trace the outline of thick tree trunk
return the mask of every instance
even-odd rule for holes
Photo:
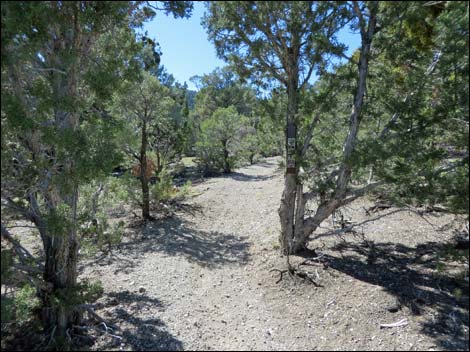
[[[70,295],[76,294],[77,278],[77,269],[79,242],[77,236],[77,216],[78,186],[73,177],[67,177],[73,174],[76,167],[74,158],[69,158],[64,160],[56,160],[52,170],[59,170],[64,175],[63,180],[44,189],[42,194],[48,209],[47,221],[44,222],[44,226],[40,226],[40,231],[43,242],[46,260],[43,277],[48,289],[39,293],[43,303],[42,319],[46,330],[55,329],[55,334],[59,336],[66,336],[66,330],[73,324],[79,324],[81,319],[80,315],[70,303]],[[72,69],[67,81],[62,80],[62,77],[56,78],[53,85],[58,100],[75,95],[77,84],[75,77],[76,72]],[[55,123],[58,131],[79,129],[79,115],[74,112],[64,112],[59,108],[55,113]],[[50,169],[45,179],[46,183],[51,183],[52,173]]]
[[[150,219],[149,191],[149,184],[148,186],[149,181],[147,178],[147,159],[146,154],[148,142],[147,133],[147,124],[145,120],[142,123],[142,130],[141,147],[140,158],[141,166],[140,170],[141,170],[140,176],[142,192],[142,217],[145,219]]]
[[[43,276],[47,289],[38,293],[43,303],[42,315],[44,328],[50,331],[55,328],[55,335],[66,336],[67,329],[73,324],[80,324],[81,316],[70,302],[69,297],[76,290],[78,273],[77,268],[79,244],[77,236],[77,218],[78,184],[74,177],[74,172],[77,166],[73,157],[56,158],[45,172],[43,187],[40,192],[47,207],[48,214],[45,221],[41,220],[39,228],[44,247],[45,257],[45,268]],[[64,102],[78,97],[78,78],[80,63],[78,59],[69,63],[63,56],[66,50],[75,50],[81,37],[76,29],[66,33],[62,33],[63,37],[53,39],[54,44],[60,43],[60,46],[53,45],[57,50],[50,53],[46,58],[52,67],[61,68],[67,75],[57,72],[52,72],[49,77],[53,91],[55,127],[58,133],[78,130],[80,123],[80,117],[78,112],[71,107],[64,111]],[[49,146],[45,145],[37,148],[42,150],[41,156],[47,160],[46,165],[51,162],[47,153],[56,154],[55,145]],[[34,200],[33,208],[40,214],[36,200]],[[54,180],[59,172],[62,179],[58,182]]]
[[[281,203],[278,211],[280,218],[281,228],[281,232],[279,240],[280,241],[281,249],[284,254],[291,254],[292,241],[294,236],[295,223],[294,222],[295,207],[296,189],[296,174],[286,174],[285,177],[284,188],[283,193],[281,199]]]
[[[369,21],[366,29],[366,24],[357,6],[355,11],[360,19],[362,43],[358,67],[358,82],[349,123],[349,131],[343,146],[343,158],[342,163],[337,171],[337,179],[334,193],[329,200],[326,200],[319,205],[314,216],[305,220],[297,219],[298,223],[302,223],[303,228],[295,233],[294,245],[292,249],[293,254],[306,246],[310,234],[314,232],[323,221],[327,218],[339,207],[345,204],[346,197],[348,196],[348,188],[352,171],[352,167],[350,159],[355,149],[356,141],[361,119],[361,113],[363,105],[369,64],[369,56],[376,23],[376,14],[377,6],[374,2],[371,7]],[[299,201],[300,204],[305,204],[303,201]]]
[[[76,234],[75,220],[76,215],[75,213],[78,191],[75,189],[74,195],[64,199],[64,203],[73,209],[72,216],[71,227],[66,229],[66,233],[54,233],[54,231],[49,225],[42,237],[45,239],[44,248],[46,256],[45,269],[43,277],[47,287],[49,287],[50,291],[42,293],[43,305],[43,320],[45,328],[55,328],[55,334],[62,336],[66,336],[66,330],[73,324],[79,324],[81,317],[78,312],[73,309],[68,301],[69,297],[73,292],[77,284],[77,268],[79,244]]]

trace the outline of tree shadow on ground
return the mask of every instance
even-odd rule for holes
[[[250,258],[249,250],[250,244],[247,236],[240,236],[214,231],[207,231],[193,228],[193,224],[177,217],[173,217],[160,222],[155,222],[136,230],[134,236],[135,239],[121,245],[122,250],[132,253],[162,252],[170,256],[181,256],[190,262],[197,264],[204,267],[216,267],[228,264],[244,264],[248,262]]]
[[[85,260],[81,262],[78,268],[78,272],[81,274],[86,267],[90,267],[112,265],[116,265],[117,267],[115,274],[119,272],[123,272],[127,274],[129,269],[135,267],[136,265],[134,258],[130,259],[122,255],[120,250],[118,246],[118,248],[105,252],[101,253],[93,259],[89,260]]]
[[[231,172],[231,173],[223,175],[223,177],[230,178],[238,181],[249,182],[263,181],[271,179],[275,176],[273,175],[251,175],[239,172]]]
[[[102,255],[91,262],[94,265],[118,265],[115,274],[122,273],[128,274],[138,266],[144,254],[161,252],[169,256],[181,256],[190,262],[204,267],[213,268],[231,264],[245,265],[250,259],[248,236],[241,236],[214,231],[209,231],[194,229],[192,223],[174,216],[160,221],[144,222],[132,228],[132,233],[126,237],[117,250],[110,254]],[[81,271],[86,266],[90,265],[89,261],[81,266]]]
[[[439,254],[444,252],[448,244],[429,242],[414,247],[409,247],[395,243],[376,243],[366,240],[358,243],[341,242],[330,249],[339,252],[339,257],[326,254],[321,258],[325,265],[362,281],[381,286],[389,293],[395,296],[400,306],[407,306],[415,316],[421,314],[426,310],[433,311],[435,318],[424,323],[421,328],[423,333],[433,337],[438,344],[444,349],[457,350],[468,350],[469,340],[468,332],[469,322],[469,290],[468,281],[454,277],[447,273],[434,270],[440,261]]]
[[[265,168],[269,168],[276,167],[278,166],[278,162],[274,161],[262,161],[254,164],[251,166],[256,166]]]
[[[107,294],[105,303],[100,304],[100,309],[105,309],[106,315],[105,317],[112,325],[120,327],[112,333],[122,338],[121,339],[110,336],[106,340],[106,344],[98,346],[100,350],[108,350],[120,347],[126,350],[171,351],[183,349],[183,343],[172,335],[167,329],[165,324],[161,319],[154,317],[165,308],[161,301],[155,298],[147,296],[143,293],[133,293],[129,291],[123,291],[121,292],[111,292]]]

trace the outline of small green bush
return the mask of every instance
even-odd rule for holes
[[[173,184],[172,178],[168,171],[167,167],[163,167],[159,174],[158,180],[155,184],[151,186],[151,192],[152,200],[158,204],[160,202],[166,202],[173,198],[176,195],[177,191],[176,187]]]
[[[20,325],[24,324],[31,318],[33,310],[40,306],[40,300],[36,296],[36,292],[35,288],[29,285],[25,285],[18,293],[15,298],[15,314],[16,322]]]
[[[2,295],[1,300],[1,314],[2,332],[7,324],[16,323],[17,327],[21,327],[33,318],[33,311],[40,306],[40,301],[36,296],[36,292],[35,288],[26,283],[13,297],[7,297]]]

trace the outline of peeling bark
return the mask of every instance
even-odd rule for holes
[[[332,177],[337,176],[335,190],[330,198],[321,202],[318,207],[313,217],[305,219],[299,217],[305,205],[306,200],[311,198],[311,194],[300,197],[297,206],[302,208],[297,211],[298,215],[296,226],[301,228],[294,232],[295,236],[291,253],[295,253],[300,251],[305,247],[309,237],[318,227],[327,218],[339,207],[357,198],[360,192],[348,199],[348,189],[350,182],[352,167],[350,160],[354,151],[361,120],[361,113],[364,100],[368,70],[371,45],[376,25],[376,19],[377,5],[375,1],[370,8],[370,14],[367,26],[356,2],[354,5],[354,9],[358,17],[361,29],[362,44],[358,66],[358,81],[352,109],[350,116],[349,131],[343,146],[343,159],[339,169],[332,171]],[[370,188],[376,185],[372,184]]]

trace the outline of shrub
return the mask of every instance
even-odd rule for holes
[[[160,202],[165,202],[171,199],[177,192],[177,190],[173,184],[171,175],[169,173],[167,168],[163,167],[159,174],[158,180],[155,184],[151,186],[151,194],[152,200],[158,204]]]
[[[240,156],[240,141],[243,128],[243,117],[237,113],[235,107],[231,106],[227,108],[220,108],[215,111],[212,116],[201,123],[201,132],[198,140],[196,144],[196,151],[200,168],[206,174],[216,173],[222,171],[230,173]]]
[[[8,324],[15,323],[17,327],[21,327],[33,318],[33,311],[40,306],[40,301],[36,296],[36,292],[35,288],[26,283],[13,297],[2,296],[1,303],[1,314],[2,332]]]

